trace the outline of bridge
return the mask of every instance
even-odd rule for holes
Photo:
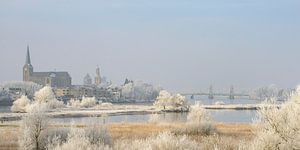
[[[250,98],[250,95],[249,94],[235,93],[234,94],[234,89],[232,85],[230,88],[229,93],[215,93],[213,92],[213,88],[214,87],[210,86],[209,91],[208,93],[203,92],[202,94],[202,92],[190,93],[181,93],[181,95],[186,96],[191,96],[192,99],[195,95],[197,95],[204,96],[202,95],[208,96],[209,99],[214,99],[215,96],[221,96],[228,97],[230,99],[234,99],[236,97],[246,97]]]

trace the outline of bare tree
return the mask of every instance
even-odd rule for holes
[[[19,140],[19,144],[21,149],[28,150],[39,150],[44,149],[44,140],[43,136],[47,135],[46,134],[46,131],[48,126],[48,122],[49,120],[45,113],[45,107],[41,106],[42,107],[37,107],[33,110],[30,112],[23,118],[21,126],[21,130],[22,134]]]

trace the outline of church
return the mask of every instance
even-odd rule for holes
[[[68,72],[34,72],[30,57],[29,46],[27,46],[27,52],[25,64],[23,68],[23,81],[29,81],[34,82],[43,86],[48,85],[52,87],[58,87],[56,88],[67,87],[71,87],[72,83],[71,82],[71,77]]]

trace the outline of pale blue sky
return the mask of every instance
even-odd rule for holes
[[[66,0],[1,0],[0,5],[0,66],[1,70],[0,82],[22,79],[22,67],[24,63],[27,43],[30,44],[32,61],[35,71],[60,70],[69,71],[73,79],[74,84],[82,84],[82,79],[86,73],[94,74],[96,65],[100,66],[102,75],[106,76],[117,84],[121,84],[125,78],[138,79],[160,85],[173,91],[194,91],[207,88],[211,83],[217,88],[227,88],[232,84],[240,88],[251,88],[263,85],[276,84],[283,87],[293,87],[300,82],[300,69],[299,65],[300,53],[300,0],[159,0],[96,0],[92,1]]]

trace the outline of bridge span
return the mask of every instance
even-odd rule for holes
[[[210,86],[209,91],[208,93],[202,92],[196,92],[192,93],[194,92],[188,93],[181,93],[181,95],[186,96],[191,96],[192,98],[196,95],[204,96],[208,96],[209,99],[213,99],[216,96],[221,96],[228,97],[230,99],[234,99],[236,97],[246,97],[250,98],[250,95],[248,94],[238,93],[234,93],[234,89],[232,85],[230,88],[229,93],[214,93],[213,90],[212,86]]]

